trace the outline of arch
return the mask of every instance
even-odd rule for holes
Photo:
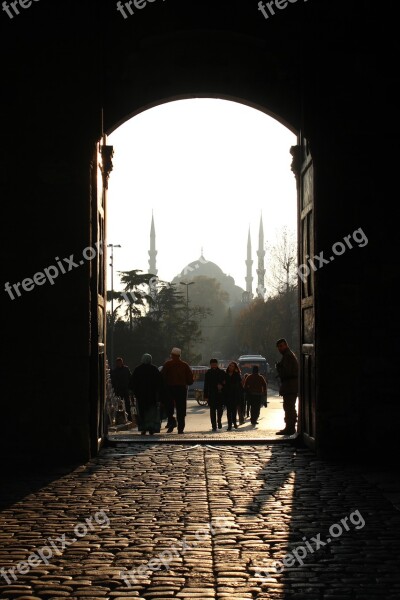
[[[204,0],[194,8],[188,0],[156,4],[126,22],[109,6],[94,0],[78,5],[65,0],[62,19],[50,8],[41,14],[41,36],[36,35],[39,5],[18,18],[18,29],[27,33],[16,37],[14,22],[1,39],[7,59],[3,82],[9,93],[4,96],[3,150],[1,179],[4,222],[14,223],[18,211],[18,249],[12,227],[4,243],[5,281],[16,282],[40,270],[56,256],[69,256],[73,249],[90,247],[96,191],[94,149],[104,130],[110,132],[129,117],[151,107],[174,99],[212,97],[237,101],[263,111],[295,131],[303,132],[310,143],[315,164],[315,192],[318,204],[314,217],[316,253],[329,248],[359,226],[371,233],[367,251],[353,251],[318,273],[315,325],[318,329],[317,406],[316,429],[323,451],[334,453],[347,449],[369,448],[385,457],[390,435],[395,441],[399,405],[393,384],[380,394],[394,418],[376,414],[376,389],[383,379],[390,381],[390,366],[381,343],[382,331],[392,330],[396,295],[381,297],[396,267],[396,235],[389,236],[387,211],[377,209],[376,199],[383,196],[383,187],[393,180],[381,176],[396,155],[389,127],[382,127],[382,116],[396,113],[385,86],[385,74],[392,66],[390,52],[377,61],[370,37],[379,16],[376,10],[359,10],[355,3],[344,13],[331,3],[296,3],[267,21],[258,13],[256,4]],[[97,344],[89,329],[95,313],[88,281],[94,271],[88,263],[61,281],[9,302],[4,343],[7,350],[4,420],[15,425],[5,429],[1,445],[24,463],[29,456],[85,459],[97,451],[97,441],[89,442],[89,383],[95,379],[88,360]],[[20,369],[14,358],[23,346],[29,353],[24,379],[18,393],[18,419],[13,409]],[[342,369],[340,380],[332,380],[332,366],[340,357],[340,365],[357,363],[354,369]],[[46,378],[36,377],[51,355],[52,369]],[[29,336],[26,320],[20,318],[23,303],[29,302]],[[63,412],[54,410],[54,389]],[[380,149],[371,162],[371,147]],[[355,331],[354,340],[348,340],[348,331]],[[364,436],[370,426],[375,436]],[[371,329],[371,305],[375,310]]]
[[[299,131],[293,124],[289,122],[283,117],[272,110],[268,106],[259,104],[250,99],[232,95],[211,93],[195,94],[188,93],[175,96],[165,97],[151,103],[144,105],[121,118],[107,129],[106,135],[110,135],[117,129],[122,126],[128,121],[141,113],[164,104],[181,100],[198,99],[209,99],[224,100],[238,103],[263,113],[275,120],[298,136]]]
[[[255,110],[258,112],[260,121],[265,116],[275,121],[276,127],[284,128],[292,134],[296,135],[298,132],[293,125],[287,122],[287,120],[279,116],[268,108],[252,101],[248,98],[244,98],[238,95],[234,96],[230,95],[213,93],[212,97],[210,94],[188,94],[176,96],[171,96],[144,106],[140,107],[126,115],[109,128],[106,135],[111,135],[126,123],[135,117],[145,112],[166,104],[187,100],[199,99],[216,100],[223,102],[229,102],[241,105],[251,110],[248,111],[244,110],[245,115]],[[221,270],[218,266],[213,263],[209,263],[219,270]],[[192,266],[199,261],[195,261],[187,266]],[[287,177],[293,177],[288,170]],[[287,148],[287,153],[289,158],[289,144]],[[293,207],[293,216],[297,209]],[[232,126],[234,126],[235,119],[232,119]],[[291,145],[296,141],[290,141]],[[174,282],[179,275],[172,280]],[[115,237],[116,233],[114,230],[113,234]],[[201,272],[195,274],[201,275]],[[292,198],[295,200],[296,196]]]
[[[296,134],[301,130],[303,84],[302,73],[293,68],[288,59],[287,50],[282,53],[278,38],[273,50],[263,37],[264,31],[259,36],[218,29],[189,29],[144,37],[132,44],[129,38],[110,38],[106,60],[106,73],[103,96],[104,132],[111,133],[129,119],[143,111],[171,101],[200,98],[212,98],[236,102],[265,113]],[[297,35],[289,42],[295,46]]]

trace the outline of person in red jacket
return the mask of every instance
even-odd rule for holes
[[[183,434],[185,426],[185,422],[187,402],[187,390],[189,385],[193,384],[194,380],[193,373],[189,365],[185,361],[181,360],[181,350],[178,348],[173,348],[170,355],[170,359],[165,362],[161,370],[161,374],[164,381],[166,393],[166,409],[168,420],[168,428],[167,433],[171,433],[175,427],[174,410],[174,406],[176,409],[176,419],[178,427],[178,434]]]
[[[267,381],[263,376],[259,374],[259,367],[255,364],[252,368],[252,374],[247,376],[244,382],[244,387],[250,399],[250,419],[253,426],[257,425],[260,412],[262,399],[267,395]]]

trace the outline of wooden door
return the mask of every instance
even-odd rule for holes
[[[300,365],[299,405],[299,431],[307,444],[315,450],[316,436],[316,374],[315,331],[315,279],[312,264],[308,261],[314,257],[314,168],[309,145],[306,139],[300,134],[298,140],[298,145],[292,148],[293,161],[292,168],[297,178],[298,206],[298,237],[299,293],[300,335],[299,361]]]
[[[91,168],[92,175],[91,180],[91,247],[96,250],[96,256],[91,260],[90,281],[91,337],[90,345],[91,379],[90,393],[91,397],[91,440],[92,456],[97,453],[106,434],[106,416],[105,412],[106,394],[106,356],[105,352],[106,336],[106,236],[106,208],[108,181],[112,166],[113,147],[107,145],[107,139],[105,135],[96,145]]]

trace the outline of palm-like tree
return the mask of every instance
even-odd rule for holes
[[[121,283],[125,286],[123,291],[107,291],[107,301],[116,300],[119,304],[114,312],[114,319],[119,308],[125,304],[126,306],[124,315],[129,317],[130,330],[133,330],[133,319],[142,316],[146,305],[151,305],[153,301],[153,297],[143,289],[143,285],[149,285],[154,275],[150,274],[145,274],[140,270],[132,270],[130,271],[122,271],[118,272]]]

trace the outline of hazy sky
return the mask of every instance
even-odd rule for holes
[[[296,231],[296,180],[290,169],[291,160],[290,147],[296,143],[296,136],[285,127],[264,113],[234,102],[209,99],[194,99],[171,102],[146,111],[131,119],[112,133],[107,140],[114,148],[114,167],[109,181],[107,243],[121,244],[121,248],[114,249],[114,289],[120,289],[117,271],[137,269],[148,272],[149,237],[152,211],[155,219],[158,277],[169,281],[189,263],[200,258],[202,248],[206,259],[214,262],[235,279],[236,284],[245,288],[247,238],[249,226],[251,230],[254,278],[256,269],[259,221],[262,210],[266,243],[275,241],[277,232],[285,225],[291,230]]]

